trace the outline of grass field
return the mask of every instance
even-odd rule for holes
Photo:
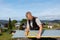
[[[1,36],[0,34],[0,40],[11,40],[11,36],[13,35],[10,34],[5,32],[4,34],[3,32]]]
[[[2,35],[0,35],[0,40],[12,40],[11,36],[12,38],[12,34],[9,34],[8,30],[6,29],[2,29],[6,31],[2,32]],[[14,28],[13,26],[13,30],[16,30],[15,26]]]
[[[11,39],[12,35],[7,32],[3,32],[1,36],[0,34],[0,40],[13,40]]]

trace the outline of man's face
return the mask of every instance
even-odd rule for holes
[[[27,14],[27,18],[28,20],[32,20],[32,15],[31,14]]]

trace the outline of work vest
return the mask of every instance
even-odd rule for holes
[[[28,20],[29,26],[31,31],[32,30],[39,30],[39,27],[36,22],[36,17],[32,17],[34,18],[31,20]],[[31,27],[31,22],[32,20],[32,26],[34,27]]]

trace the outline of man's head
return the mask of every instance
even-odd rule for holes
[[[31,12],[28,12],[27,11],[26,16],[28,20],[32,20],[33,16],[32,16]]]

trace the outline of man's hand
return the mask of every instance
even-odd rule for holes
[[[28,35],[26,31],[25,34],[26,37]]]
[[[28,36],[29,32],[30,31],[26,29],[25,32],[25,36]]]
[[[41,35],[39,34],[35,37],[38,39],[42,38],[41,37]]]

